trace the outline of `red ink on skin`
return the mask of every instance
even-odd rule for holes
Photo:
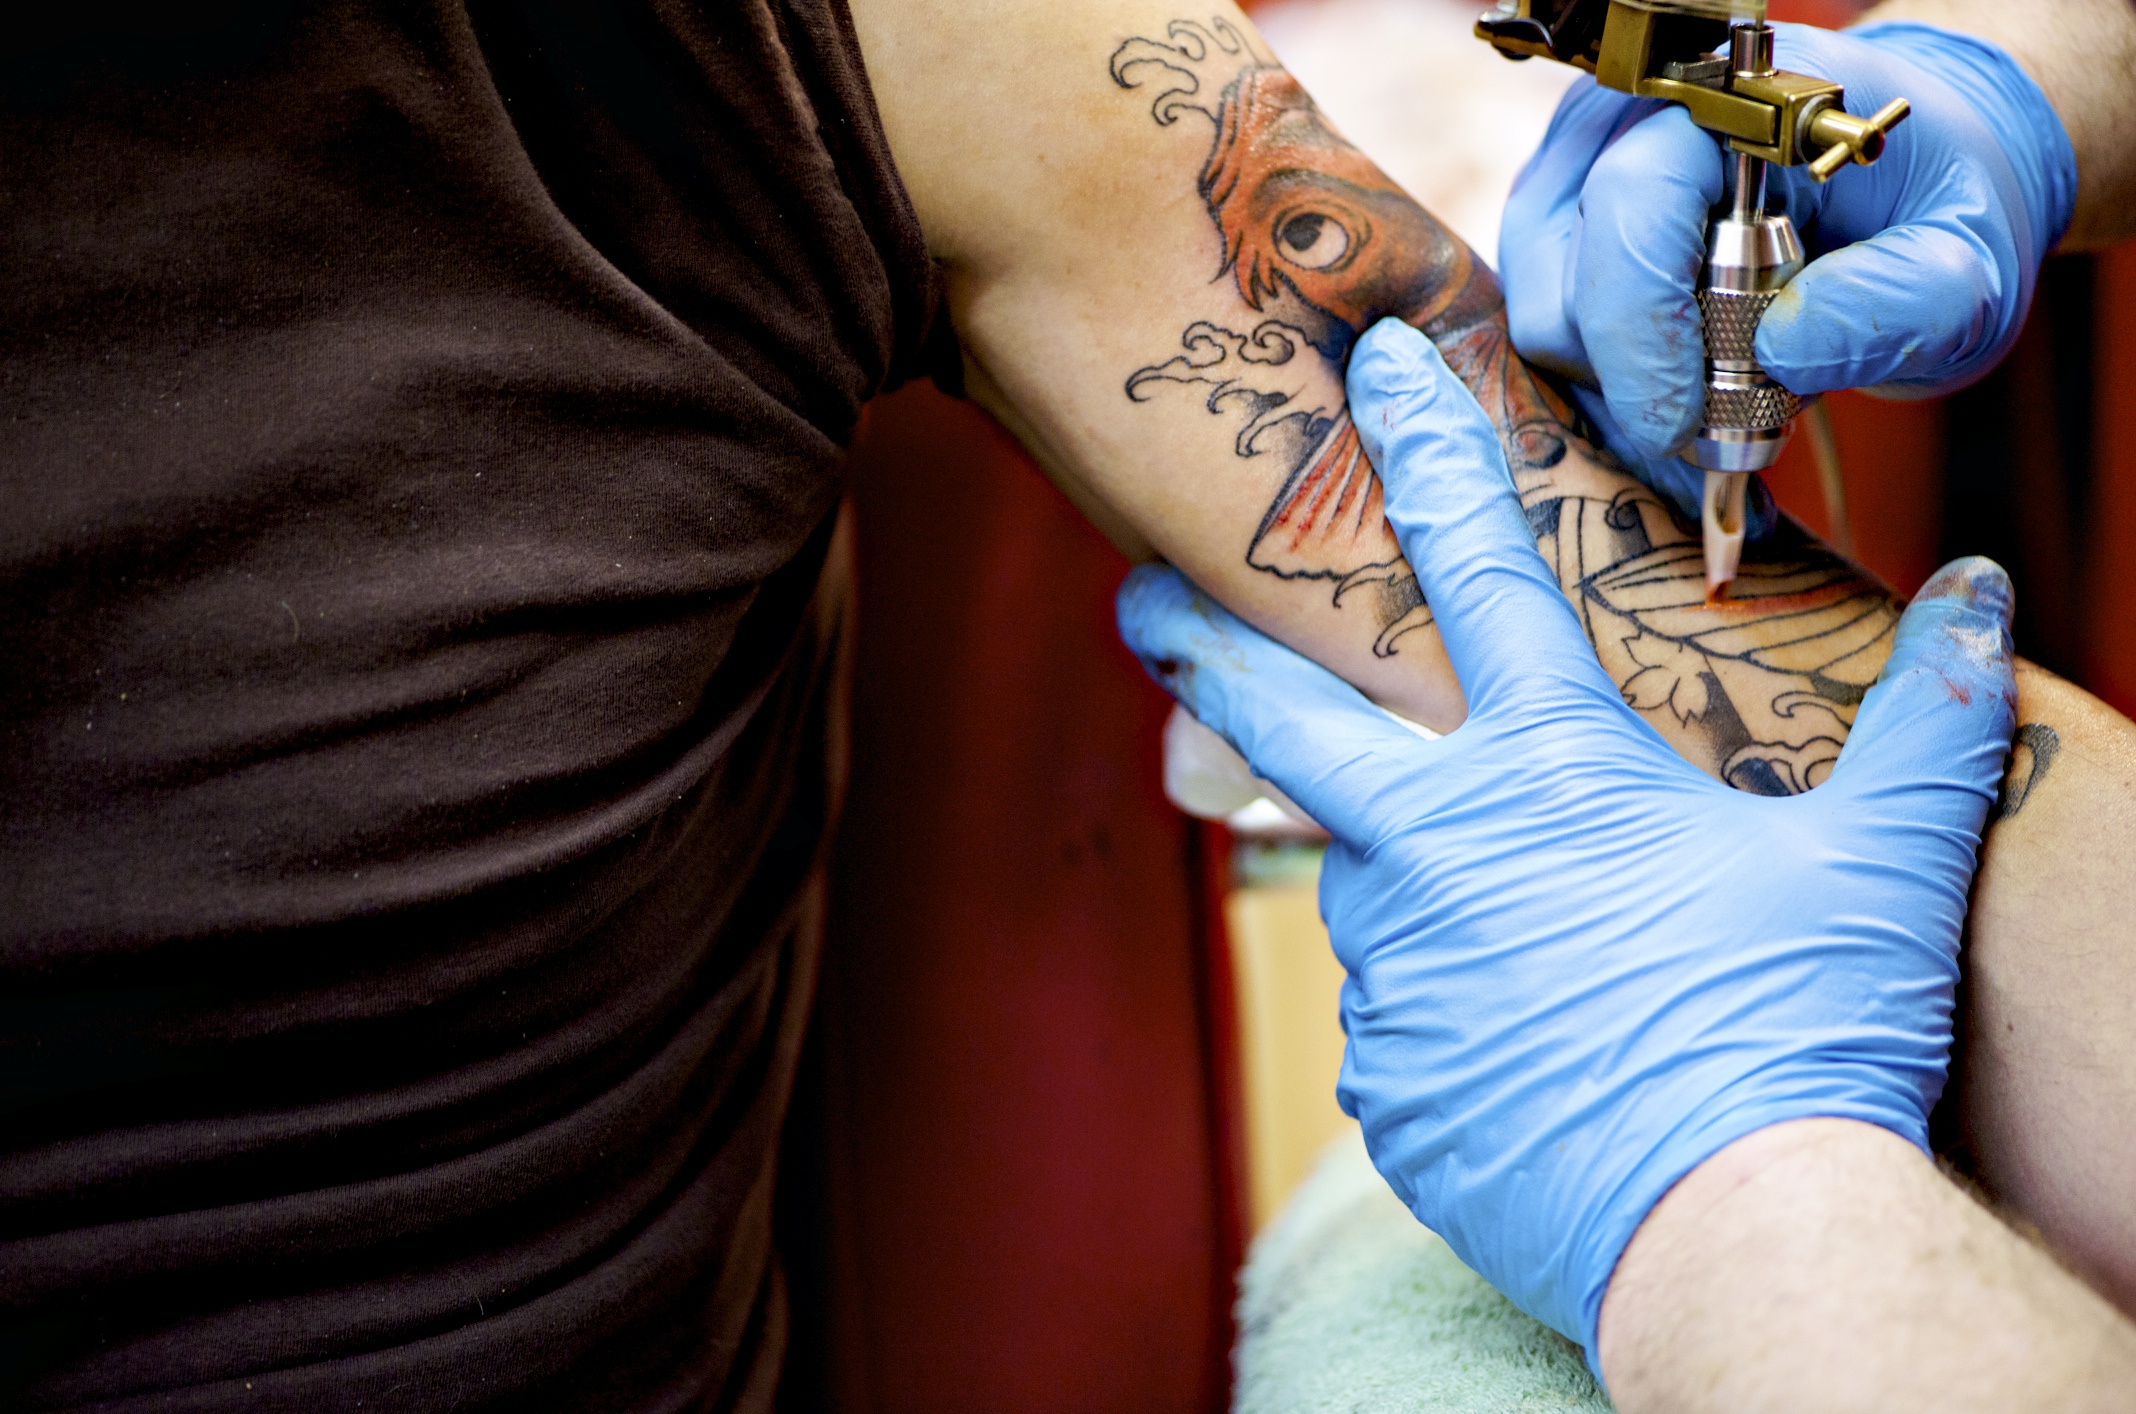
[[[1860,595],[1863,588],[1862,580],[1849,576],[1834,580],[1815,589],[1788,594],[1752,595],[1736,598],[1718,596],[1709,588],[1704,599],[1705,607],[1738,616],[1770,617],[1819,609]],[[1721,592],[1733,589],[1739,581],[1731,581]]]
[[[1301,554],[1316,535],[1331,537],[1346,528],[1346,539],[1385,560],[1398,552],[1383,516],[1382,488],[1366,462],[1354,425],[1344,416],[1324,451],[1298,480],[1269,521],[1267,536],[1280,527],[1289,531],[1288,551]]]

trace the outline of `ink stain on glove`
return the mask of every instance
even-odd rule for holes
[[[1962,605],[1988,621],[1977,629],[1951,629],[1952,636],[1976,666],[2000,669],[2014,657],[2014,647],[2009,630],[2014,604],[2014,592],[2010,579],[2002,567],[1986,557],[1972,556],[1955,561],[1941,568],[1920,588],[1916,602],[1942,598]]]

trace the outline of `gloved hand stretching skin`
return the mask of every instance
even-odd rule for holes
[[[1826,1115],[1869,1121],[1925,1148],[1927,1114],[1945,1082],[1959,937],[1979,837],[2013,727],[2008,580],[1989,561],[1961,561],[1935,576],[1901,621],[1895,649],[1826,785],[1809,795],[1773,800],[1727,789],[1687,764],[1631,710],[1595,661],[1571,608],[1534,548],[1499,444],[1482,412],[1423,335],[1387,320],[1358,342],[1347,380],[1356,423],[1387,488],[1387,513],[1421,578],[1471,711],[1446,739],[1420,741],[1336,677],[1236,620],[1169,569],[1137,569],[1120,592],[1121,633],[1156,677],[1332,833],[1320,902],[1347,979],[1341,1103],[1360,1119],[1376,1163],[1417,1216],[1526,1311],[1596,1352],[1597,1314],[1617,1259],[1647,1213],[1676,1180],[1735,1139],[1785,1120]]]
[[[1798,395],[1861,386],[1904,397],[1945,393],[1985,374],[2018,338],[2041,261],[2069,225],[2077,194],[2075,156],[2061,122],[2036,84],[2001,50],[1979,38],[1902,21],[1835,33],[1798,25],[1776,25],[1778,66],[1844,83],[1848,111],[1865,114],[1902,95],[1913,107],[1874,166],[1848,166],[1821,186],[1802,168],[1770,168],[1770,200],[1793,218],[1813,259],[1765,313],[1754,344],[1761,364]],[[1694,435],[1702,408],[1702,340],[1694,293],[1709,210],[1725,196],[1724,149],[1676,106],[1631,98],[1582,80],[1567,93],[1539,150],[1517,181],[1506,208],[1500,254],[1512,336],[1521,354],[1583,383],[1582,404],[1615,450],[1695,515],[1701,473],[1674,457]]]

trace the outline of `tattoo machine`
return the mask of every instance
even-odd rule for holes
[[[1704,328],[1706,382],[1703,420],[1688,457],[1704,471],[1702,522],[1708,592],[1717,595],[1735,577],[1743,541],[1746,477],[1771,467],[1785,446],[1802,402],[1758,367],[1753,350],[1754,333],[1768,305],[1804,264],[1803,246],[1788,215],[1765,211],[1767,163],[1802,164],[1821,183],[1850,161],[1866,165],[1878,159],[1887,134],[1910,110],[1902,97],[1867,118],[1846,114],[1841,84],[1773,68],[1773,31],[1764,21],[1764,4],[1732,0],[1499,0],[1474,31],[1510,59],[1549,57],[1593,73],[1600,85],[1629,94],[1681,103],[1695,123],[1725,141],[1733,156],[1733,197],[1712,217],[1697,295]]]

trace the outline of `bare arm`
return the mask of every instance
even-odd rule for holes
[[[1706,770],[1752,790],[1797,791],[1820,781],[1889,649],[1893,611],[1883,592],[1804,537],[1760,549],[1726,604],[1705,603],[1696,531],[1590,449],[1549,387],[1510,353],[1490,271],[1327,125],[1234,9],[1209,5],[1187,12],[1142,0],[977,5],[970,0],[857,0],[854,15],[900,168],[948,277],[975,395],[1020,436],[1079,506],[1132,554],[1161,553],[1246,617],[1412,717],[1443,729],[1460,720],[1461,699],[1429,619],[1380,516],[1377,481],[1348,438],[1340,374],[1350,338],[1381,315],[1404,316],[1429,331],[1498,425],[1539,542],[1609,673],[1649,723]],[[2021,675],[2020,723],[2059,754],[2020,749],[2010,816],[1990,831],[1972,934],[1964,1081],[1955,1100],[1984,1184],[2102,1288],[2136,1304],[2136,1005],[2135,896],[2125,862],[2136,857],[2136,728],[2067,684],[2032,669]]]
[[[1725,1149],[1687,1176],[1653,1210],[1621,1258],[1602,1310],[1601,1361],[1614,1401],[1629,1414],[1668,1411],[1936,1411],[1941,1414],[2051,1408],[2070,1412],[2124,1410],[2136,1385],[2136,1328],[1956,1189],[1910,1144],[1880,1129],[1845,1120],[1808,1120],[1769,1127]]]
[[[1605,668],[1664,737],[1709,772],[1751,790],[1788,794],[1821,780],[1886,653],[1895,612],[1884,592],[1803,535],[1785,535],[1754,555],[1724,603],[1706,603],[1696,530],[1593,450],[1554,391],[1511,353],[1496,281],[1482,262],[1336,132],[1234,9],[1219,5],[1185,14],[1149,0],[993,9],[967,24],[961,0],[870,0],[854,10],[894,150],[949,281],[974,395],[1014,429],[1073,498],[1131,552],[1158,552],[1258,626],[1334,668],[1387,706],[1444,731],[1463,709],[1425,605],[1380,513],[1379,486],[1350,426],[1340,383],[1350,341],[1382,316],[1402,317],[1429,333],[1498,426],[1540,545],[1576,605]]]
[[[1996,820],[1988,830],[1969,917],[1955,1067],[1945,1103],[1962,1162],[2000,1208],[2039,1234],[2064,1262],[2122,1309],[2136,1315],[2136,929],[2131,864],[2136,858],[2136,725],[2075,686],[2021,660],[2018,666],[2020,727]]]
[[[2077,209],[2061,249],[2097,249],[2136,234],[2136,82],[2136,8],[2126,0],[2043,0],[2031,4],[2000,0],[1886,0],[1862,17],[1862,23],[1905,18],[1983,37],[2003,49],[2038,83],[2064,124],[2076,153],[2078,173]]]

